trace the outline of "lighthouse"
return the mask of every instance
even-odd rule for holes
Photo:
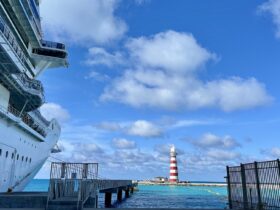
[[[172,183],[177,183],[179,181],[178,178],[178,172],[177,163],[176,154],[177,156],[176,150],[174,145],[172,145],[170,149],[170,173],[169,182]]]

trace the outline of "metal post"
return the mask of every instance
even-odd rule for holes
[[[244,209],[248,209],[248,199],[247,195],[246,182],[246,178],[245,169],[243,164],[240,165],[241,169],[241,178],[242,182],[243,198],[243,205]]]
[[[118,189],[117,194],[117,198],[118,202],[121,202],[122,200],[122,189]]]
[[[25,108],[29,101],[27,100],[26,100],[24,105],[19,115],[19,117],[21,117],[25,109]]]
[[[254,162],[255,173],[256,177],[256,185],[257,189],[258,203],[258,209],[262,209],[262,204],[261,195],[260,184],[258,170],[258,166],[257,162]]]
[[[280,160],[278,158],[277,161],[278,165],[277,163],[278,167],[279,178],[280,180]]]
[[[82,173],[83,172],[82,176],[85,180],[87,178],[88,172],[88,164],[86,163],[84,164],[83,165],[83,169]]]
[[[66,168],[66,163],[62,163],[61,166],[61,178],[65,178]]]
[[[229,201],[228,205],[229,203],[229,208],[232,209],[232,205],[231,190],[230,175],[229,170],[229,166],[226,167],[227,171],[227,176],[225,177],[227,182],[228,197],[228,203]]]

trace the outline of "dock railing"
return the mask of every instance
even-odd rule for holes
[[[229,209],[240,209],[265,210],[280,209],[280,163],[279,159],[271,161],[258,162],[243,164],[239,166],[227,167],[227,179],[228,189]]]
[[[103,190],[107,190],[120,188],[125,187],[132,187],[133,185],[132,180],[119,180],[99,179],[98,174],[98,163],[74,163],[54,162],[51,166],[50,180],[48,197],[47,204],[47,209],[50,202],[55,201],[62,201],[68,200],[76,202],[77,209],[82,209],[85,204],[90,197],[96,198],[98,192]]]

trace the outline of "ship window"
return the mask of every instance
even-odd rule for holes
[[[22,162],[24,160],[24,156],[22,156]]]
[[[14,159],[14,154],[13,152],[11,158]]]
[[[26,162],[27,162],[28,158],[27,156],[26,158]]]
[[[6,151],[6,159],[8,156],[8,151]]]
[[[2,154],[2,149],[0,149],[0,157]]]
[[[17,154],[17,160],[19,160],[19,154]]]
[[[31,157],[29,160],[30,164],[31,162]]]

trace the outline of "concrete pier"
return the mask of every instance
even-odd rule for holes
[[[122,197],[122,189],[119,189],[117,193],[117,201],[120,202],[121,202],[123,198]]]
[[[112,203],[111,204],[112,200],[112,193],[110,192],[106,192],[105,195],[105,207],[108,207],[106,208],[111,207]]]
[[[49,191],[45,193],[38,193],[34,192],[30,193],[26,192],[18,193],[4,193],[0,194],[0,209],[27,209],[61,210],[79,210],[93,208],[98,208],[98,193],[105,193],[104,200],[105,207],[111,207],[112,203],[112,193],[117,193],[117,199],[119,203],[123,200],[122,195],[123,190],[132,188],[137,185],[130,180],[120,180],[98,179],[98,164],[94,163],[52,163],[51,172],[51,176],[49,186]]]

